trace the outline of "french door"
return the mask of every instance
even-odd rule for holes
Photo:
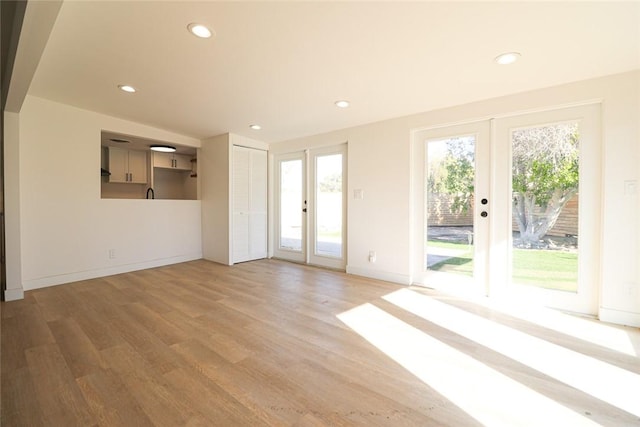
[[[274,256],[288,260],[339,269],[345,269],[346,262],[346,144],[338,146],[279,155],[274,158],[276,189],[276,216]]]
[[[414,281],[429,286],[479,294],[515,298],[576,312],[595,314],[597,307],[601,197],[599,105],[591,105],[522,115],[517,115],[444,128],[419,131],[414,134]]]
[[[432,287],[481,295],[487,293],[487,275],[489,244],[489,215],[496,202],[490,202],[490,123],[487,121],[421,131],[415,135],[413,148],[414,166],[414,224],[418,224],[413,234],[414,270],[414,282]]]

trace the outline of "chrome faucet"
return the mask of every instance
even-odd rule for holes
[[[151,199],[155,199],[155,196],[154,191],[150,186],[147,190],[146,195],[146,199],[149,199],[149,194],[151,191]]]

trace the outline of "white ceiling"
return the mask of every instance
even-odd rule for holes
[[[30,94],[201,138],[231,132],[270,143],[508,94],[640,68],[640,2],[611,3],[553,2],[476,2],[268,2],[66,1],[62,6],[30,88]],[[215,39],[196,39],[185,29],[190,22],[207,23],[216,33]],[[499,66],[492,61],[495,56],[508,50],[522,53],[521,61],[511,66]],[[118,91],[117,84],[131,84],[139,90],[134,95]],[[349,109],[335,108],[334,101],[341,99],[352,101]],[[263,126],[261,132],[248,129],[253,122]]]

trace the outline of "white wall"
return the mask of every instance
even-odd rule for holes
[[[34,97],[28,95],[19,115],[19,170],[6,171],[9,185],[19,185],[20,213],[19,242],[12,241],[10,250],[20,249],[21,265],[11,260],[8,270],[20,271],[22,288],[26,290],[78,280],[201,258],[200,201],[148,200],[110,200],[100,198],[100,133],[102,129],[190,146],[199,147],[200,140]],[[109,259],[109,249],[115,250],[115,259]]]
[[[203,255],[205,259],[224,264],[231,265],[230,230],[229,198],[231,185],[230,174],[231,149],[229,134],[224,134],[204,140],[198,154],[198,172],[200,179],[200,185],[202,208],[202,235]]]
[[[5,220],[6,272],[6,281],[7,285],[5,295],[7,301],[23,298],[21,258],[20,225],[20,197],[19,164],[20,160],[19,151],[19,115],[15,113],[4,112],[4,186]]]
[[[270,154],[287,152],[348,142],[348,272],[403,283],[411,283],[411,198],[410,187],[411,151],[411,132],[417,129],[459,123],[509,114],[550,109],[574,104],[602,101],[603,157],[603,199],[602,248],[600,316],[605,320],[640,326],[640,279],[637,265],[640,259],[639,204],[637,195],[624,195],[624,181],[638,181],[640,152],[640,71],[628,73],[554,87],[376,123],[270,145]],[[370,249],[377,252],[376,264],[368,263],[367,256]],[[363,189],[365,198],[359,200],[353,199],[353,189]]]

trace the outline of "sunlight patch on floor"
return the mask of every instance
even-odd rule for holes
[[[640,417],[640,375],[628,371],[607,363],[524,333],[438,301],[431,297],[407,289],[403,289],[387,295],[382,298],[403,309],[431,322],[493,350],[625,411]]]
[[[498,372],[482,363],[432,337],[375,306],[367,303],[338,315],[340,320],[388,356],[482,424],[494,426],[530,426],[553,425],[593,426],[599,425],[551,399]]]
[[[522,304],[517,304],[512,301],[493,301],[482,304],[487,307],[511,316],[594,344],[631,356],[637,357],[639,356],[633,344],[632,339],[628,332],[620,327],[607,325],[594,320],[578,317],[547,308]]]

